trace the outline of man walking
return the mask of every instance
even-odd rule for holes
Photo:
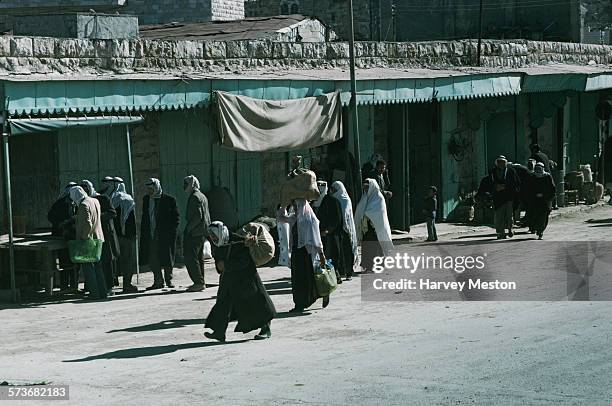
[[[513,237],[513,202],[519,190],[520,182],[513,168],[507,165],[508,161],[505,157],[500,155],[496,160],[496,165],[491,174],[492,185],[493,203],[495,211],[494,217],[497,239],[506,239],[506,230],[508,230],[507,237]]]
[[[193,175],[189,175],[184,180],[183,188],[188,197],[186,216],[186,224],[183,235],[183,251],[184,261],[193,284],[186,290],[189,292],[195,292],[205,290],[203,247],[210,222],[210,217],[207,198],[200,190],[200,184],[197,178]]]
[[[159,289],[163,287],[165,282],[166,287],[173,288],[172,281],[176,247],[177,232],[179,223],[179,213],[175,198],[163,192],[160,181],[155,178],[151,178],[145,184],[148,193],[143,199],[143,207],[140,238],[140,257],[143,263],[148,263],[154,277],[153,285],[147,288],[147,290]],[[165,272],[162,277],[162,267]]]

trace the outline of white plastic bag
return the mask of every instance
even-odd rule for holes
[[[212,251],[210,242],[207,239],[204,243],[203,248],[203,256],[205,260],[208,259],[212,259]]]

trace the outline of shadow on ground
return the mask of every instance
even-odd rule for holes
[[[252,340],[248,339],[241,339],[243,340],[229,341],[223,343],[212,341],[208,341],[189,343],[170,345],[147,347],[140,347],[114,351],[97,355],[77,359],[61,361],[67,363],[92,361],[104,359],[129,359],[147,357],[161,355],[171,353],[182,350],[192,349],[234,344],[243,343]]]
[[[124,332],[141,332],[150,331],[171,329],[176,328],[180,328],[193,325],[204,324],[205,319],[183,319],[167,320],[156,323],[149,324],[140,326],[130,327],[122,329],[118,329],[107,331],[107,333]]]

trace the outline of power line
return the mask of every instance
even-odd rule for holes
[[[458,5],[453,6],[447,5],[398,5],[396,7],[398,11],[423,12],[427,12],[447,10],[452,11],[464,11],[479,12],[480,6]],[[526,9],[548,7],[557,7],[561,5],[567,5],[571,4],[571,0],[561,1],[563,0],[537,0],[539,1],[527,4],[497,5],[484,5],[483,10],[496,10],[494,11],[512,9]]]

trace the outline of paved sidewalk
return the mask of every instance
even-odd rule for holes
[[[473,233],[480,233],[493,230],[492,226],[484,225],[475,225],[455,223],[436,223],[438,238],[455,235]],[[421,223],[411,226],[410,233],[400,232],[393,234],[393,240],[402,243],[409,241],[423,241],[427,239],[427,232],[426,223]],[[592,205],[581,204],[564,207],[552,211],[550,217],[551,219],[573,215],[591,210],[608,204],[607,201],[601,201]]]

